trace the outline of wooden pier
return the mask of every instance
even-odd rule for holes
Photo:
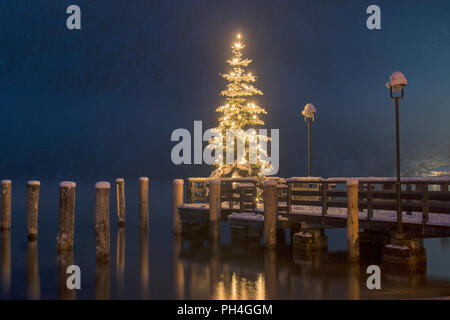
[[[326,250],[328,240],[324,233],[326,228],[347,228],[347,256],[350,261],[360,261],[360,235],[363,248],[369,247],[370,252],[381,251],[384,267],[411,271],[426,267],[426,253],[421,239],[429,237],[450,237],[450,206],[449,177],[435,177],[429,178],[415,177],[402,179],[402,219],[397,220],[397,209],[395,185],[395,178],[387,177],[334,178],[295,177],[287,179],[266,177],[265,182],[250,178],[231,179],[231,178],[220,179],[220,194],[221,221],[229,223],[232,243],[264,240],[264,248],[269,249],[277,248],[277,238],[282,237],[288,229],[290,233],[290,245],[294,251],[305,251]],[[181,201],[181,195],[177,194],[178,204],[174,209],[176,218],[180,223],[179,234],[192,238],[205,236],[208,232],[208,221],[211,215],[208,178],[188,178],[187,202]],[[259,199],[257,189],[264,183],[264,191]],[[398,232],[400,224],[403,232]],[[271,201],[266,199],[270,193]],[[178,179],[178,185],[184,180]]]
[[[276,178],[278,192],[278,228],[298,228],[302,223],[315,224],[319,226],[345,228],[347,224],[348,191],[346,183],[350,180],[359,181],[357,204],[359,211],[359,227],[368,230],[391,232],[397,232],[397,220],[395,215],[396,205],[395,178],[289,178],[280,183],[280,179]],[[423,237],[450,237],[450,206],[449,177],[434,177],[430,178],[402,178],[402,200],[403,216],[402,223],[405,233]],[[221,215],[222,221],[226,221],[231,225],[246,225],[263,229],[264,223],[264,199],[259,203],[255,203],[253,210],[249,210],[248,205],[243,206],[243,202],[239,198],[242,193],[240,186],[244,183],[252,183],[256,186],[256,179],[247,178],[237,179],[226,178],[221,180]],[[187,201],[178,206],[181,221],[200,222],[206,222],[209,216],[208,181],[204,178],[188,178],[188,196]]]

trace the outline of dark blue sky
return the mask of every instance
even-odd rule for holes
[[[247,45],[247,55],[253,59],[250,70],[260,78],[256,85],[265,93],[257,101],[269,111],[265,119],[267,128],[280,128],[280,176],[304,176],[306,169],[306,125],[298,113],[306,103],[312,102],[319,112],[313,127],[313,174],[321,176],[348,176],[393,175],[395,166],[394,104],[384,85],[392,71],[402,70],[409,82],[401,108],[402,163],[405,175],[426,171],[431,167],[450,163],[450,1],[338,1],[334,0],[254,1],[214,1],[210,0],[168,1],[91,1],[9,0],[2,2],[0,13],[0,170],[2,178],[10,177],[74,179],[148,175],[155,178],[165,178],[209,175],[212,168],[206,165],[176,167],[170,163],[171,131],[180,127],[192,130],[194,120],[203,120],[205,129],[216,125],[217,114],[213,110],[224,101],[218,94],[225,84],[219,73],[229,71],[226,61],[234,35],[241,32]],[[66,9],[69,4],[78,4],[82,11],[82,31],[70,31],[65,28]],[[366,9],[371,3],[381,6],[382,30],[371,31],[366,28]]]

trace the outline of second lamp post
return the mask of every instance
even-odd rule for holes
[[[396,124],[396,163],[397,179],[396,183],[397,203],[397,215],[398,231],[400,234],[403,230],[402,225],[402,204],[400,172],[400,145],[399,122],[399,100],[404,97],[404,88],[407,84],[407,81],[403,73],[399,72],[394,72],[390,77],[390,81],[386,83],[386,87],[390,89],[390,97],[395,100]],[[398,95],[394,95],[393,92],[401,93]]]
[[[304,117],[306,123],[307,121],[308,129],[308,175],[310,178],[311,174],[311,123],[314,121],[315,117],[316,110],[313,104],[309,103],[304,107],[304,111],[303,109],[302,114]]]

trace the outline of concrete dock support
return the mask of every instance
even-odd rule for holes
[[[221,212],[220,189],[220,180],[212,180],[209,184],[209,231],[210,239],[216,241],[220,239],[220,230]]]
[[[69,181],[65,181],[60,183],[60,194],[59,192],[60,202],[58,224],[58,229],[57,242],[58,252],[64,251],[68,251],[73,250],[74,242],[74,230],[75,208],[75,197],[76,183]]]
[[[254,228],[241,226],[231,226],[230,231],[231,240],[233,248],[238,247],[247,247],[245,248],[251,247],[255,248],[260,246],[260,242],[262,235],[262,229],[258,228]]]
[[[183,204],[183,194],[184,180],[180,179],[175,179],[173,182],[173,233],[176,235],[180,235],[182,232],[182,224],[179,213],[179,206]]]
[[[95,186],[95,228],[96,250],[96,255],[97,261],[110,262],[110,231],[109,210],[110,188],[110,183],[106,182],[98,182]]]
[[[311,227],[306,224],[302,224],[301,231],[294,234],[292,240],[292,246],[295,252],[296,251],[310,252],[315,251],[326,251],[328,248],[328,239],[325,234],[324,229],[315,227]]]
[[[395,273],[426,273],[426,248],[423,247],[423,241],[420,239],[409,238],[403,234],[397,234],[391,239],[391,243],[385,246],[383,251],[382,266],[383,270]]]
[[[124,226],[126,222],[125,205],[125,182],[123,178],[119,178],[117,179],[116,180],[116,198],[117,204],[118,224],[120,226]]]
[[[1,230],[10,230],[11,226],[11,197],[12,181],[10,180],[2,180],[1,183],[1,222],[0,226]]]
[[[349,180],[347,183],[347,196],[348,200],[347,213],[347,238],[348,256],[349,260],[354,262],[359,260],[359,238],[358,201],[358,184],[359,184],[357,180]]]
[[[147,177],[140,177],[139,179],[139,183],[140,215],[140,229],[148,229],[148,225],[149,205],[148,198],[149,178]]]
[[[267,249],[272,249],[276,248],[277,242],[276,232],[277,228],[277,213],[278,201],[276,185],[276,181],[266,181],[264,184],[264,247]]]
[[[377,231],[365,230],[359,233],[360,258],[363,260],[381,261],[383,252],[383,248],[390,243],[391,236],[388,232],[384,233]]]
[[[38,215],[39,199],[40,181],[28,181],[27,186],[27,220],[28,240],[36,240],[38,233]]]

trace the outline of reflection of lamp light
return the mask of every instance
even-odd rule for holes
[[[304,109],[301,114],[304,116],[306,122],[307,121],[314,121],[314,117],[316,112],[316,110],[313,104],[309,103],[304,107]]]
[[[402,215],[401,192],[400,167],[400,151],[399,128],[399,100],[404,97],[404,88],[407,84],[407,81],[405,77],[402,72],[397,71],[393,73],[390,77],[390,81],[386,83],[386,87],[390,89],[390,98],[395,99],[396,117],[396,138],[397,172],[396,192],[397,194],[397,214],[398,232],[401,233],[402,231]],[[393,96],[393,92],[401,92],[401,95],[397,96]]]
[[[311,123],[315,120],[315,116],[316,110],[313,104],[309,103],[304,107],[304,108],[302,112],[301,113],[304,117],[305,120],[308,124],[308,176],[311,176]]]

